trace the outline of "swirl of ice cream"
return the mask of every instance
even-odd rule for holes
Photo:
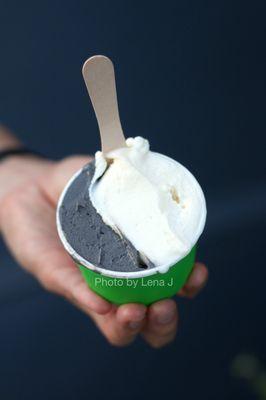
[[[187,255],[198,239],[204,228],[206,217],[206,206],[203,193],[197,181],[191,173],[179,163],[170,158],[163,155],[149,150],[149,142],[141,137],[126,139],[126,147],[115,150],[105,155],[101,152],[96,152],[95,173],[89,191],[90,198],[93,205],[102,218],[105,224],[109,225],[112,229],[127,238],[138,251],[144,261],[148,259],[156,266],[168,267]]]

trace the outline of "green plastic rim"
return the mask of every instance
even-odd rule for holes
[[[172,297],[184,286],[192,270],[195,260],[196,246],[194,246],[188,255],[175,264],[165,273],[157,273],[145,277],[133,278],[110,277],[90,269],[82,265],[77,264],[80,269],[83,276],[89,287],[100,296],[113,303],[119,305],[127,303],[140,303],[145,305],[149,305],[156,301]]]

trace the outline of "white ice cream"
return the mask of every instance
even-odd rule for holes
[[[127,139],[125,148],[118,149],[107,154],[106,159],[101,152],[96,152],[96,171],[90,191],[91,200],[98,213],[102,216],[103,220],[115,230],[122,233],[134,246],[138,250],[145,261],[145,256],[157,266],[168,267],[187,255],[200,236],[204,227],[206,216],[206,207],[203,193],[197,181],[187,169],[172,159],[158,153],[149,151],[149,142],[141,137]],[[97,180],[105,170],[104,176]]]

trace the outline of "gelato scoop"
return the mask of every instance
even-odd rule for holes
[[[126,139],[126,147],[109,152],[105,155],[101,152],[96,152],[95,174],[89,189],[89,194],[93,205],[106,224],[119,234],[127,238],[138,252],[144,264],[148,260],[158,267],[171,265],[185,256],[197,241],[203,229],[206,217],[206,206],[202,191],[198,183],[191,173],[179,163],[163,155],[149,150],[149,142],[141,137]]]

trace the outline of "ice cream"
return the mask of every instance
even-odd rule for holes
[[[185,257],[191,250],[197,241],[204,227],[206,216],[206,207],[203,193],[197,181],[187,169],[172,159],[161,154],[150,151],[148,141],[140,137],[126,139],[126,146],[105,154],[97,152],[94,160],[75,175],[68,184],[61,196],[58,207],[57,219],[60,236],[66,248],[73,258],[78,258],[82,264],[99,270],[129,272],[137,272],[144,269],[165,272],[174,264]]]
[[[99,271],[105,271],[106,275],[112,274],[113,271],[124,273],[138,273],[144,270],[148,271],[154,269],[154,265],[148,261],[145,265],[141,259],[138,252],[130,242],[123,235],[119,234],[108,225],[104,223],[103,219],[93,206],[89,193],[89,189],[95,177],[95,160],[86,165],[71,178],[60,197],[57,209],[57,222],[58,232],[62,242],[67,251],[77,263]]]
[[[206,206],[202,191],[196,180],[189,171],[180,164],[167,157],[149,150],[149,142],[141,137],[127,139],[125,148],[120,148],[105,155],[100,152],[96,152],[95,174],[89,189],[89,194],[93,205],[102,218],[105,224],[109,225],[114,231],[128,239],[140,255],[144,263],[148,260],[158,267],[171,265],[185,256],[197,241],[203,229],[206,217]]]

